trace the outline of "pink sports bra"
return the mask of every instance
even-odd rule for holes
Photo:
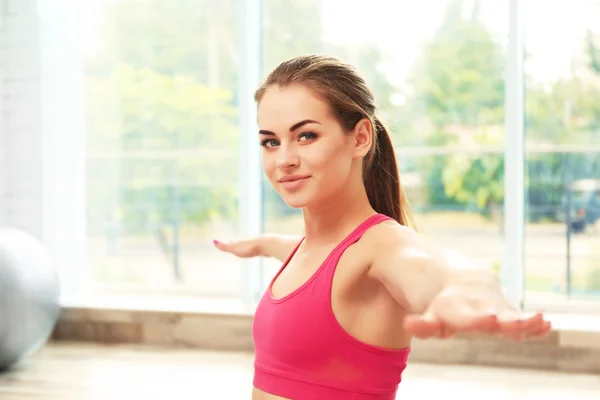
[[[278,299],[272,298],[271,289],[274,281],[288,264],[302,242],[296,246],[270,284],[259,304],[255,313],[253,331],[255,350],[255,361],[254,386],[268,393],[295,400],[393,400],[409,357],[410,348],[395,350],[370,345],[357,340],[343,329],[334,316],[330,302],[333,276],[338,261],[345,250],[359,239],[371,226],[392,218],[379,214],[365,220],[333,250],[312,277],[300,287],[285,297]]]

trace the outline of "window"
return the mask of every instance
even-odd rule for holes
[[[252,94],[260,82],[279,62],[300,54],[317,53],[335,55],[356,66],[376,93],[380,115],[389,127],[395,144],[401,179],[411,201],[418,229],[435,244],[460,250],[485,267],[505,273],[505,284],[511,287],[513,299],[522,300],[520,275],[524,275],[526,304],[533,307],[571,299],[588,300],[600,297],[600,199],[600,41],[598,0],[485,2],[480,0],[432,0],[423,5],[374,0],[365,8],[364,2],[333,0],[89,0],[80,5],[84,61],[85,110],[74,100],[62,106],[60,118],[46,120],[55,135],[65,130],[59,122],[70,112],[76,122],[84,114],[86,131],[86,253],[88,282],[95,289],[145,290],[239,299],[243,289],[260,296],[281,264],[273,260],[262,260],[262,268],[248,268],[244,261],[214,250],[212,240],[266,231],[302,235],[302,214],[284,204],[259,171],[258,149],[246,151],[254,128]],[[520,127],[525,126],[525,183],[516,189],[504,185],[521,174],[513,161],[521,158]],[[58,11],[47,7],[44,12],[56,19],[43,48],[58,44]],[[67,74],[56,67],[49,71],[60,84]],[[514,206],[525,206],[524,218],[512,218]],[[48,90],[44,103],[50,111],[55,92]],[[78,91],[72,78],[65,98]],[[59,222],[70,207],[66,205],[54,219]],[[525,29],[524,44],[513,34]],[[66,30],[60,37],[67,49]],[[503,257],[515,253],[510,264]],[[525,13],[514,18],[516,7]],[[55,53],[46,50],[45,61]],[[61,249],[66,261],[69,249]],[[564,21],[556,31],[556,20]]]
[[[533,304],[557,304],[567,299],[578,300],[600,300],[600,224],[595,195],[600,187],[600,31],[598,23],[600,19],[600,2],[583,0],[552,2],[530,0],[526,3],[525,68],[526,72],[525,107],[527,184],[526,191],[526,301]],[[556,30],[556,21],[561,21],[561,30]]]
[[[217,296],[238,297],[243,284],[240,260],[214,250],[212,238],[230,238],[238,235],[239,181],[241,167],[238,163],[240,144],[237,55],[238,49],[236,0],[184,0],[96,0],[82,5],[85,46],[86,134],[86,188],[87,254],[90,283],[97,288],[187,292],[207,297]]]

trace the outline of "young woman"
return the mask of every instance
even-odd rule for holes
[[[219,249],[241,257],[276,257],[283,264],[261,299],[254,317],[255,365],[253,399],[393,400],[407,362],[412,338],[445,338],[458,332],[474,332],[498,335],[517,340],[542,335],[551,328],[541,315],[523,317],[503,296],[496,275],[451,252],[433,253],[412,227],[409,206],[401,189],[390,135],[377,115],[373,94],[354,68],[333,58],[318,56],[303,56],[284,62],[271,73],[255,95],[258,106],[258,139],[262,147],[262,167],[271,184],[289,206],[303,210],[304,234],[301,238],[267,235],[252,239],[227,243],[214,242]]]

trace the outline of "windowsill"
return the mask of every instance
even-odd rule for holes
[[[586,314],[561,314],[554,313],[550,314],[546,314],[548,318],[551,322],[554,330],[565,332],[587,332],[600,333],[600,320],[597,316]]]
[[[166,347],[187,347],[208,349],[220,351],[239,351],[252,352],[254,347],[252,331],[254,305],[246,305],[242,301],[233,299],[205,299],[188,296],[145,294],[130,295],[122,293],[91,296],[74,304],[64,303],[62,314],[53,335],[53,340],[74,341],[85,341],[99,343],[124,343]],[[544,338],[521,342],[514,342],[478,335],[462,335],[446,340],[414,340],[411,359],[416,362],[452,364],[464,364],[556,370],[587,373],[600,371],[600,321],[595,315],[579,315],[564,313],[551,313],[547,315],[554,327],[553,331]]]
[[[237,299],[225,298],[204,298],[196,296],[184,296],[165,294],[161,295],[153,294],[133,294],[115,293],[109,294],[105,293],[85,297],[74,303],[64,302],[63,308],[73,310],[93,310],[109,312],[134,313],[169,313],[214,316],[229,316],[252,317],[256,308],[256,304],[249,304]],[[570,312],[545,312],[546,318],[552,322],[553,330],[559,332],[576,332],[600,334],[600,318],[595,314],[577,314]],[[600,343],[600,336],[597,341]]]
[[[70,309],[105,310],[132,312],[167,312],[183,314],[191,314],[239,316],[248,317],[254,314],[256,304],[249,304],[237,299],[227,298],[204,298],[196,296],[183,296],[166,294],[162,295],[152,294],[126,294],[118,292],[110,294],[106,293],[88,296],[76,302],[65,302],[62,307]],[[552,322],[553,330],[562,331],[595,332],[600,333],[600,320],[597,313],[576,313],[564,311],[566,312],[546,312],[545,316]],[[579,305],[572,305],[572,309],[579,309]],[[533,310],[537,307],[527,307]],[[569,310],[565,305],[564,309]]]

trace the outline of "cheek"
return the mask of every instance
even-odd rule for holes
[[[313,153],[310,159],[313,168],[317,169],[321,172],[323,179],[328,181],[324,183],[332,183],[339,182],[343,185],[346,178],[350,172],[352,157],[344,146],[336,142],[334,145],[328,146],[321,151]]]
[[[263,170],[263,171],[269,180],[271,180],[272,175],[275,168],[275,163],[269,153],[263,153],[261,157],[261,162]]]

